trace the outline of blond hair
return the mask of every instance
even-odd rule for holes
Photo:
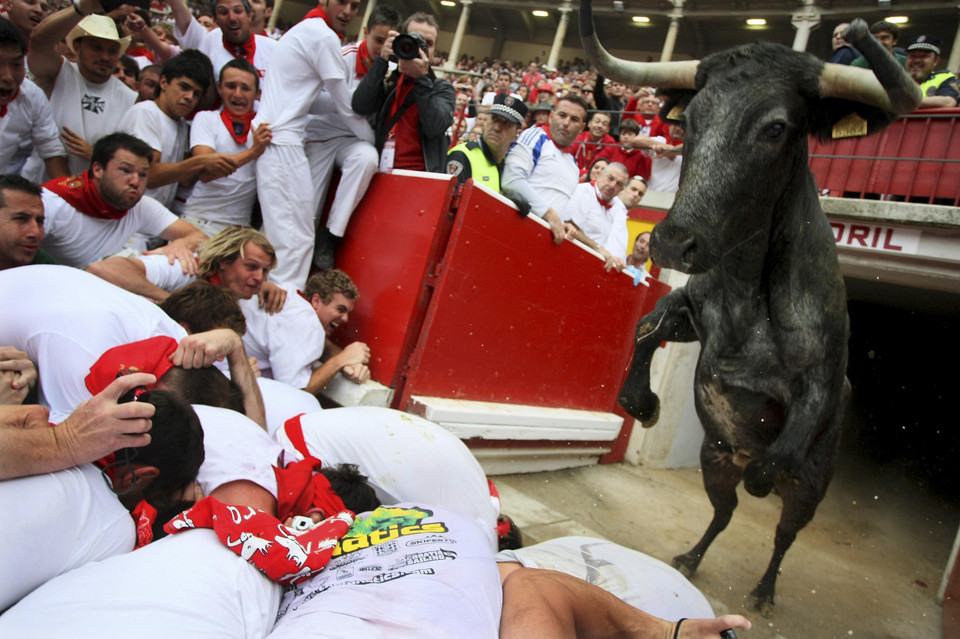
[[[222,264],[229,264],[240,258],[244,257],[243,251],[247,242],[252,243],[269,255],[271,259],[270,269],[274,268],[277,262],[275,249],[266,237],[260,232],[248,227],[232,227],[222,231],[204,242],[200,247],[198,261],[198,278],[207,279],[217,272]]]

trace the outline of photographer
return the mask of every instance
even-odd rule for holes
[[[446,132],[454,119],[455,91],[450,82],[436,78],[430,67],[438,32],[437,22],[432,15],[416,12],[404,22],[402,35],[392,32],[383,46],[380,57],[375,60],[353,94],[352,108],[359,115],[376,115],[376,146],[380,156],[380,170],[407,169],[441,173],[445,171],[447,144]],[[396,60],[396,69],[387,77],[390,60]]]

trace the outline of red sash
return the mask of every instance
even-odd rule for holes
[[[152,62],[155,62],[155,58],[153,52],[149,50],[143,46],[135,48],[129,48],[125,51],[125,55],[133,57],[144,57],[148,59]]]
[[[252,66],[256,49],[256,37],[252,32],[246,42],[239,44],[230,43],[224,36],[222,39],[222,43],[225,49],[235,58],[245,58]]]
[[[612,201],[610,202],[603,200],[598,189],[596,185],[596,181],[592,180],[590,183],[594,189],[594,193],[599,204],[605,209],[610,209],[612,206]]]
[[[328,16],[322,7],[317,6],[304,16],[304,20],[314,18],[322,18],[326,23],[340,38],[344,38],[344,34],[336,29]]]
[[[82,214],[99,219],[116,220],[121,219],[127,214],[127,210],[116,209],[105,202],[100,195],[98,188],[94,183],[89,171],[79,175],[56,178],[44,184],[44,187],[61,197]]]
[[[373,61],[373,57],[369,51],[366,40],[364,40],[359,44],[356,63],[356,73],[358,77],[362,77],[366,75]]]

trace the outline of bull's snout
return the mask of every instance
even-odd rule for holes
[[[672,269],[687,273],[695,272],[699,245],[697,235],[672,226],[665,221],[655,227],[650,239],[650,250],[653,261],[660,267]]]

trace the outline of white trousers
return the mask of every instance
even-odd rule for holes
[[[303,146],[270,144],[257,162],[257,189],[263,217],[263,232],[276,250],[277,266],[270,274],[270,279],[280,285],[292,285],[302,290],[309,274],[315,237],[315,221],[314,192],[309,165]]]
[[[351,215],[364,195],[373,176],[378,170],[379,157],[374,146],[353,136],[345,136],[323,141],[308,141],[305,146],[314,188],[314,210],[318,219],[322,214],[322,208],[325,201],[334,166],[340,167],[342,175],[327,219],[326,226],[334,236],[343,237]]]

